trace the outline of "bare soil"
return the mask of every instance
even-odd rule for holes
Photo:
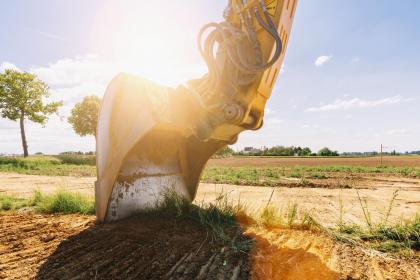
[[[420,179],[405,178],[392,176],[380,176],[376,175],[358,179],[354,185],[359,189],[345,189],[326,187],[307,188],[303,187],[276,187],[270,204],[282,209],[287,208],[290,204],[297,203],[301,211],[309,212],[324,225],[335,225],[340,215],[340,202],[343,207],[344,221],[351,223],[364,224],[365,222],[357,191],[362,199],[366,199],[373,221],[380,221],[383,217],[390,202],[394,191],[399,190],[389,221],[396,221],[402,218],[412,218],[415,214],[420,212]],[[90,177],[74,177],[26,175],[10,173],[0,173],[0,193],[14,195],[20,197],[28,197],[32,195],[34,189],[39,189],[47,194],[61,188],[94,196],[93,185],[96,178]],[[221,193],[225,194],[231,202],[244,204],[252,211],[257,211],[266,205],[274,188],[267,187],[214,184],[200,183],[195,201],[197,203],[214,201]],[[298,183],[299,179],[288,178],[287,180]],[[326,184],[325,180],[320,180],[322,184]]]
[[[141,217],[104,225],[94,225],[94,217],[72,215],[68,216],[22,215],[5,215],[0,217],[1,222],[0,279],[218,279],[222,276],[229,280],[237,267],[237,279],[249,279],[248,254],[232,251],[220,244],[211,241],[205,230],[196,224],[189,222],[179,222],[153,217]]]
[[[388,255],[365,251],[360,248],[337,243],[322,234],[315,232],[275,228],[249,227],[244,223],[241,231],[237,235],[241,238],[250,238],[254,244],[248,252],[235,252],[222,244],[212,243],[211,238],[203,229],[191,222],[176,222],[160,218],[140,217],[105,225],[95,225],[93,216],[67,215],[50,215],[17,214],[0,216],[0,279],[7,279],[246,279],[404,279],[420,279],[419,261],[415,259],[396,259]]]
[[[249,279],[385,279],[420,279],[420,261],[417,254],[413,259],[397,257],[337,242],[322,233],[305,230],[257,227],[242,220],[240,230],[228,234],[252,240],[252,248],[247,252],[237,252],[218,242],[212,242],[212,237],[203,228],[192,222],[179,222],[157,218],[140,217],[105,225],[96,225],[93,216],[69,215],[41,215],[19,213],[15,214],[0,214],[0,279]],[[212,201],[221,193],[226,194],[231,202],[245,204],[255,212],[266,205],[273,191],[271,204],[281,209],[297,202],[301,211],[308,211],[323,225],[336,225],[343,204],[345,222],[363,224],[364,220],[357,192],[367,201],[373,220],[382,220],[394,191],[399,191],[390,219],[410,218],[420,211],[420,179],[406,178],[390,175],[358,174],[357,179],[352,178],[354,190],[329,187],[334,184],[333,180],[342,180],[347,184],[344,178],[321,180],[315,188],[289,187],[300,180],[289,178],[291,184],[286,187],[270,187],[200,184],[195,203]],[[0,172],[0,194],[9,194],[21,197],[29,197],[35,188],[45,192],[53,192],[59,188],[93,195],[93,177],[68,177],[34,176]],[[288,158],[231,158],[210,161],[209,165],[238,166],[262,166],[266,167],[304,165],[354,165],[377,166],[380,158],[310,158],[306,159]],[[420,166],[420,157],[386,157],[383,163],[389,166]]]

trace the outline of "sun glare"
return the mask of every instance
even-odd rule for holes
[[[172,12],[176,9],[173,4],[162,5],[161,3],[140,1],[106,1],[96,16],[92,32],[95,33],[93,45],[96,53],[110,60],[116,71],[122,71],[143,76],[160,83],[173,86],[186,80],[196,78],[204,73],[206,69],[196,49],[195,39],[198,31],[197,24],[190,24],[195,18],[187,13],[181,14]]]

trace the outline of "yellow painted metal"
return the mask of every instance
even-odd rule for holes
[[[140,78],[125,74],[118,75],[110,84],[103,99],[97,131],[97,180],[95,188],[97,222],[111,221],[121,219],[143,209],[157,206],[166,191],[170,188],[190,201],[194,199],[202,170],[208,160],[217,150],[236,141],[239,133],[247,129],[256,130],[262,126],[265,105],[272,92],[275,83],[281,71],[296,7],[298,0],[265,0],[268,12],[283,42],[283,49],[279,58],[271,67],[257,74],[252,83],[246,86],[235,88],[235,95],[224,105],[225,99],[221,99],[222,108],[208,103],[198,90],[197,84],[204,79],[190,82],[188,87],[183,86],[173,89],[161,86]],[[275,40],[262,28],[258,28],[256,34],[262,51],[263,61],[268,61],[275,52]],[[237,15],[230,19],[233,24],[241,22]],[[257,5],[260,0],[248,1],[250,7]],[[235,116],[234,120],[228,121],[230,114]],[[234,4],[241,0],[231,0]]]

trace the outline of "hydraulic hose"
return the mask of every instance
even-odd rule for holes
[[[255,79],[256,75],[264,71],[273,65],[279,58],[282,52],[282,42],[274,24],[267,11],[264,1],[259,1],[259,9],[256,5],[251,16],[249,8],[246,10],[243,5],[247,6],[246,2],[233,6],[233,1],[229,1],[228,10],[236,12],[239,16],[240,20],[240,26],[235,26],[228,21],[217,23],[210,23],[203,26],[199,33],[198,40],[198,48],[208,67],[208,74],[205,80],[198,86],[197,90],[206,98],[210,98],[219,88],[222,82],[230,84],[233,87],[246,85],[252,83]],[[262,62],[262,49],[256,36],[256,32],[252,18],[252,14],[255,17],[258,23],[275,41],[275,51],[272,57],[266,62]],[[203,43],[203,37],[208,29],[213,29],[206,38]],[[222,69],[229,69],[226,74],[222,73]],[[222,55],[222,61],[219,61],[218,54]],[[256,63],[249,63],[250,58]],[[264,14],[264,18],[260,15]]]

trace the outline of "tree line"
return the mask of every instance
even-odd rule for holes
[[[254,149],[246,149],[236,152],[232,148],[228,146],[222,149],[223,150],[218,151],[216,155],[221,156],[237,155],[240,156],[339,156],[338,151],[334,151],[327,147],[322,148],[317,152],[313,152],[309,147],[289,146],[291,147],[283,146],[275,146],[270,148]]]

